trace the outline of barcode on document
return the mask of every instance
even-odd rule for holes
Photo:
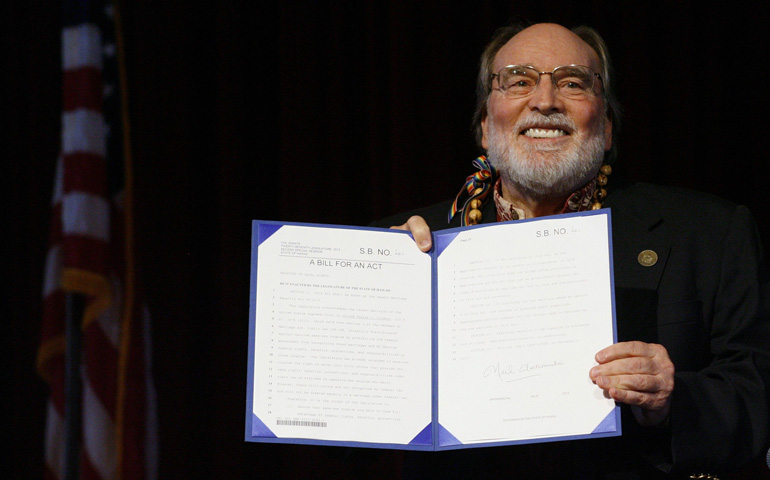
[[[280,420],[275,420],[277,425],[295,426],[312,427],[327,427],[327,422],[319,421],[295,420]]]

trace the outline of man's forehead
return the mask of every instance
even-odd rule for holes
[[[562,65],[574,64],[587,65],[595,71],[601,70],[598,55],[589,45],[574,33],[560,25],[552,24],[537,24],[523,30],[513,37],[500,49],[495,57],[494,64],[495,71],[507,65],[514,64],[530,64],[542,70],[549,70]]]

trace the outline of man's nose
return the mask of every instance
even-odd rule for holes
[[[562,112],[564,106],[561,98],[558,94],[557,89],[552,80],[549,73],[548,76],[542,75],[535,90],[530,96],[528,104],[530,109],[537,110],[543,114]]]

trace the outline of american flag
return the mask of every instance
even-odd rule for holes
[[[43,319],[37,369],[50,386],[45,443],[45,479],[61,479],[64,473],[65,411],[65,324],[67,295],[76,294],[85,299],[82,312],[81,400],[82,421],[79,470],[81,480],[153,480],[157,471],[157,432],[155,392],[151,377],[149,316],[138,291],[134,272],[130,143],[125,105],[126,101],[119,26],[115,9],[108,0],[64,0],[62,40],[63,99],[60,155],[57,162],[43,297]]]

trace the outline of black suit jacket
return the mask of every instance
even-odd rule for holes
[[[623,405],[623,437],[569,442],[436,455],[410,454],[417,478],[421,471],[449,466],[448,474],[460,472],[470,464],[493,466],[489,476],[512,473],[522,461],[552,467],[554,479],[560,470],[569,478],[665,478],[665,474],[717,473],[730,471],[765,453],[769,436],[770,310],[767,303],[770,286],[754,221],[747,209],[710,195],[646,184],[636,184],[611,190],[604,206],[611,209],[618,337],[620,341],[637,340],[664,345],[676,368],[671,413],[667,427],[640,427]],[[459,217],[448,223],[450,201],[390,217],[373,224],[381,227],[403,224],[412,214],[424,217],[433,231],[459,226]],[[643,266],[637,257],[644,250],[653,250],[659,258],[653,266]],[[497,221],[492,200],[484,206],[482,223]],[[552,478],[546,472],[530,478]]]

